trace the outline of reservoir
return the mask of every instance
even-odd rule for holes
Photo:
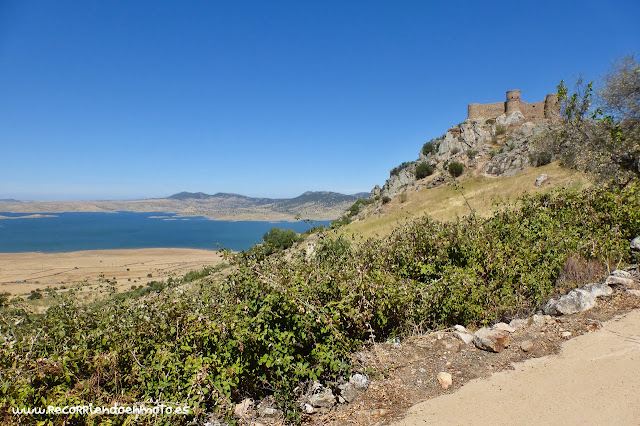
[[[33,215],[22,213],[0,213],[8,219],[0,219],[0,252],[8,253],[17,252],[63,252],[83,250],[154,248],[189,248],[215,250],[222,248],[237,251],[248,249],[255,243],[261,242],[263,234],[273,227],[292,229],[300,233],[312,227],[304,222],[216,221],[201,217],[183,217],[171,213],[159,212],[136,213],[132,212],[102,213],[54,213],[38,215],[43,217],[28,217]],[[311,226],[329,225],[330,221],[314,221]]]

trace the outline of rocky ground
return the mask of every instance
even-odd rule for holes
[[[354,355],[354,362],[371,377],[356,375],[343,384],[334,383],[311,386],[299,402],[305,413],[303,422],[315,425],[384,425],[402,419],[412,405],[441,395],[453,393],[471,380],[487,377],[498,371],[513,369],[515,363],[560,352],[562,343],[574,337],[599,330],[604,322],[618,315],[640,308],[640,275],[636,266],[625,271],[612,273],[605,283],[584,287],[548,304],[545,309],[550,315],[540,312],[528,318],[512,320],[510,324],[500,324],[473,332],[460,327],[412,336],[404,340],[376,344],[366,350]],[[285,424],[279,412],[269,407],[266,400],[254,407],[251,401],[246,401],[235,410],[242,424],[263,425]]]

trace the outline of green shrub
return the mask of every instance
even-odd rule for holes
[[[9,302],[9,297],[12,295],[8,292],[3,292],[1,293],[0,294],[0,307],[2,307],[7,306]]]
[[[347,211],[347,215],[351,217],[356,216],[365,206],[370,204],[374,202],[374,200],[372,199],[358,199]]]
[[[430,154],[434,154],[438,151],[439,147],[439,142],[432,141],[428,141],[430,142],[425,143],[422,148],[422,154],[426,156]]]
[[[434,167],[429,164],[425,162],[421,162],[416,168],[416,179],[422,179],[429,176],[433,174],[434,170]]]
[[[30,300],[35,300],[42,299],[43,297],[41,293],[37,291],[31,291],[31,292],[27,299]]]
[[[263,241],[265,245],[272,247],[277,250],[283,250],[291,247],[294,243],[299,241],[299,236],[294,230],[288,229],[282,229],[275,227],[263,235]]]
[[[459,153],[460,151],[461,150],[457,147],[455,147],[451,149],[451,155],[455,155]]]
[[[403,163],[398,166],[397,166],[390,171],[390,177],[396,175],[396,176],[399,175],[400,171],[410,166],[414,162],[403,162]]]
[[[476,150],[472,150],[470,149],[466,151],[466,153],[467,157],[472,160],[475,158],[478,153],[478,151]]]
[[[383,196],[382,199],[382,203],[385,204],[389,203],[391,200],[392,199],[388,196]]]
[[[330,223],[330,229],[336,229],[351,223],[352,219],[349,215],[344,215],[340,218],[335,220]]]
[[[495,119],[489,119],[485,121],[486,126],[487,125],[491,125],[495,124]]]
[[[454,162],[449,163],[448,168],[449,173],[454,177],[458,177],[462,174],[464,170],[464,166],[462,163],[454,161]]]
[[[496,125],[495,130],[495,135],[497,136],[505,134],[507,129],[506,128],[505,126],[501,125]]]
[[[552,155],[550,152],[546,151],[541,151],[543,152],[536,152],[531,154],[530,157],[530,163],[535,166],[538,167],[546,165],[552,162]]]

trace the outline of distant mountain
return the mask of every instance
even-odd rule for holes
[[[184,191],[167,197],[167,199],[178,200],[218,200],[243,202],[257,205],[274,204],[289,208],[310,203],[317,203],[323,205],[333,205],[346,202],[354,202],[360,198],[368,198],[370,193],[362,192],[350,195],[327,191],[308,191],[297,197],[286,199],[280,199],[249,197],[244,195],[232,193],[217,193],[212,195],[201,192],[188,192]]]
[[[9,198],[10,199],[0,199],[0,202],[20,202],[20,200],[13,199]]]
[[[315,204],[321,206],[332,206],[345,203],[353,203],[359,198],[358,194],[352,195],[347,195],[339,193],[326,191],[308,191],[297,197],[291,199],[283,200],[278,204],[285,209],[289,209],[308,204]]]
[[[145,212],[162,212],[173,213],[189,216],[203,216],[217,220],[225,220],[292,221],[301,219],[324,220],[332,220],[338,218],[360,197],[368,197],[368,193],[349,195],[325,191],[306,192],[297,197],[286,199],[260,198],[230,193],[217,193],[212,195],[202,192],[188,192],[184,191],[165,198],[157,198],[137,200],[83,201],[70,201],[24,202],[2,204],[0,210],[10,212],[36,213],[77,212],[117,212],[122,211]]]
[[[195,192],[197,193],[189,192],[180,192],[167,197],[169,199],[183,200],[192,199],[207,199],[212,197],[213,196],[202,192]]]

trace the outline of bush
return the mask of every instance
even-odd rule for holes
[[[432,141],[428,141],[430,142],[425,143],[422,148],[422,154],[426,156],[430,154],[434,154],[438,151],[439,147],[439,142]]]
[[[282,229],[275,227],[263,235],[263,241],[265,245],[272,247],[277,250],[283,250],[291,247],[294,243],[299,241],[299,235],[294,231],[290,229]]]
[[[351,217],[356,216],[365,206],[370,204],[374,202],[374,200],[370,199],[358,199],[347,211],[347,215]]]
[[[505,126],[501,125],[496,125],[495,130],[495,135],[497,136],[505,134],[507,129],[506,128]]]
[[[422,179],[431,175],[432,175],[434,171],[434,167],[427,163],[423,162],[416,167],[416,179]]]
[[[461,150],[457,147],[455,147],[451,149],[451,155],[455,155],[459,153],[460,151]]]
[[[8,292],[3,292],[1,293],[0,294],[0,307],[2,307],[7,306],[9,302],[9,297],[12,295]]]
[[[552,155],[550,152],[546,151],[541,151],[543,152],[536,152],[531,154],[530,157],[530,163],[536,167],[538,167],[546,165],[552,162]]]
[[[352,219],[352,218],[347,215],[344,215],[340,218],[335,220],[330,223],[330,229],[336,229],[351,223]]]
[[[388,196],[383,196],[382,199],[382,203],[385,204],[389,203],[391,200],[392,199]]]
[[[458,177],[463,174],[464,169],[464,165],[459,162],[451,162],[448,166],[448,170],[450,174],[454,177]]]
[[[398,166],[397,166],[390,171],[390,177],[396,175],[396,176],[404,169],[410,166],[414,162],[403,162],[403,163]]]
[[[43,297],[41,293],[36,291],[31,291],[31,293],[28,297],[28,300],[35,300],[42,299]]]
[[[472,150],[470,149],[466,151],[466,153],[467,157],[472,160],[475,158],[478,153],[478,151],[476,150]]]

